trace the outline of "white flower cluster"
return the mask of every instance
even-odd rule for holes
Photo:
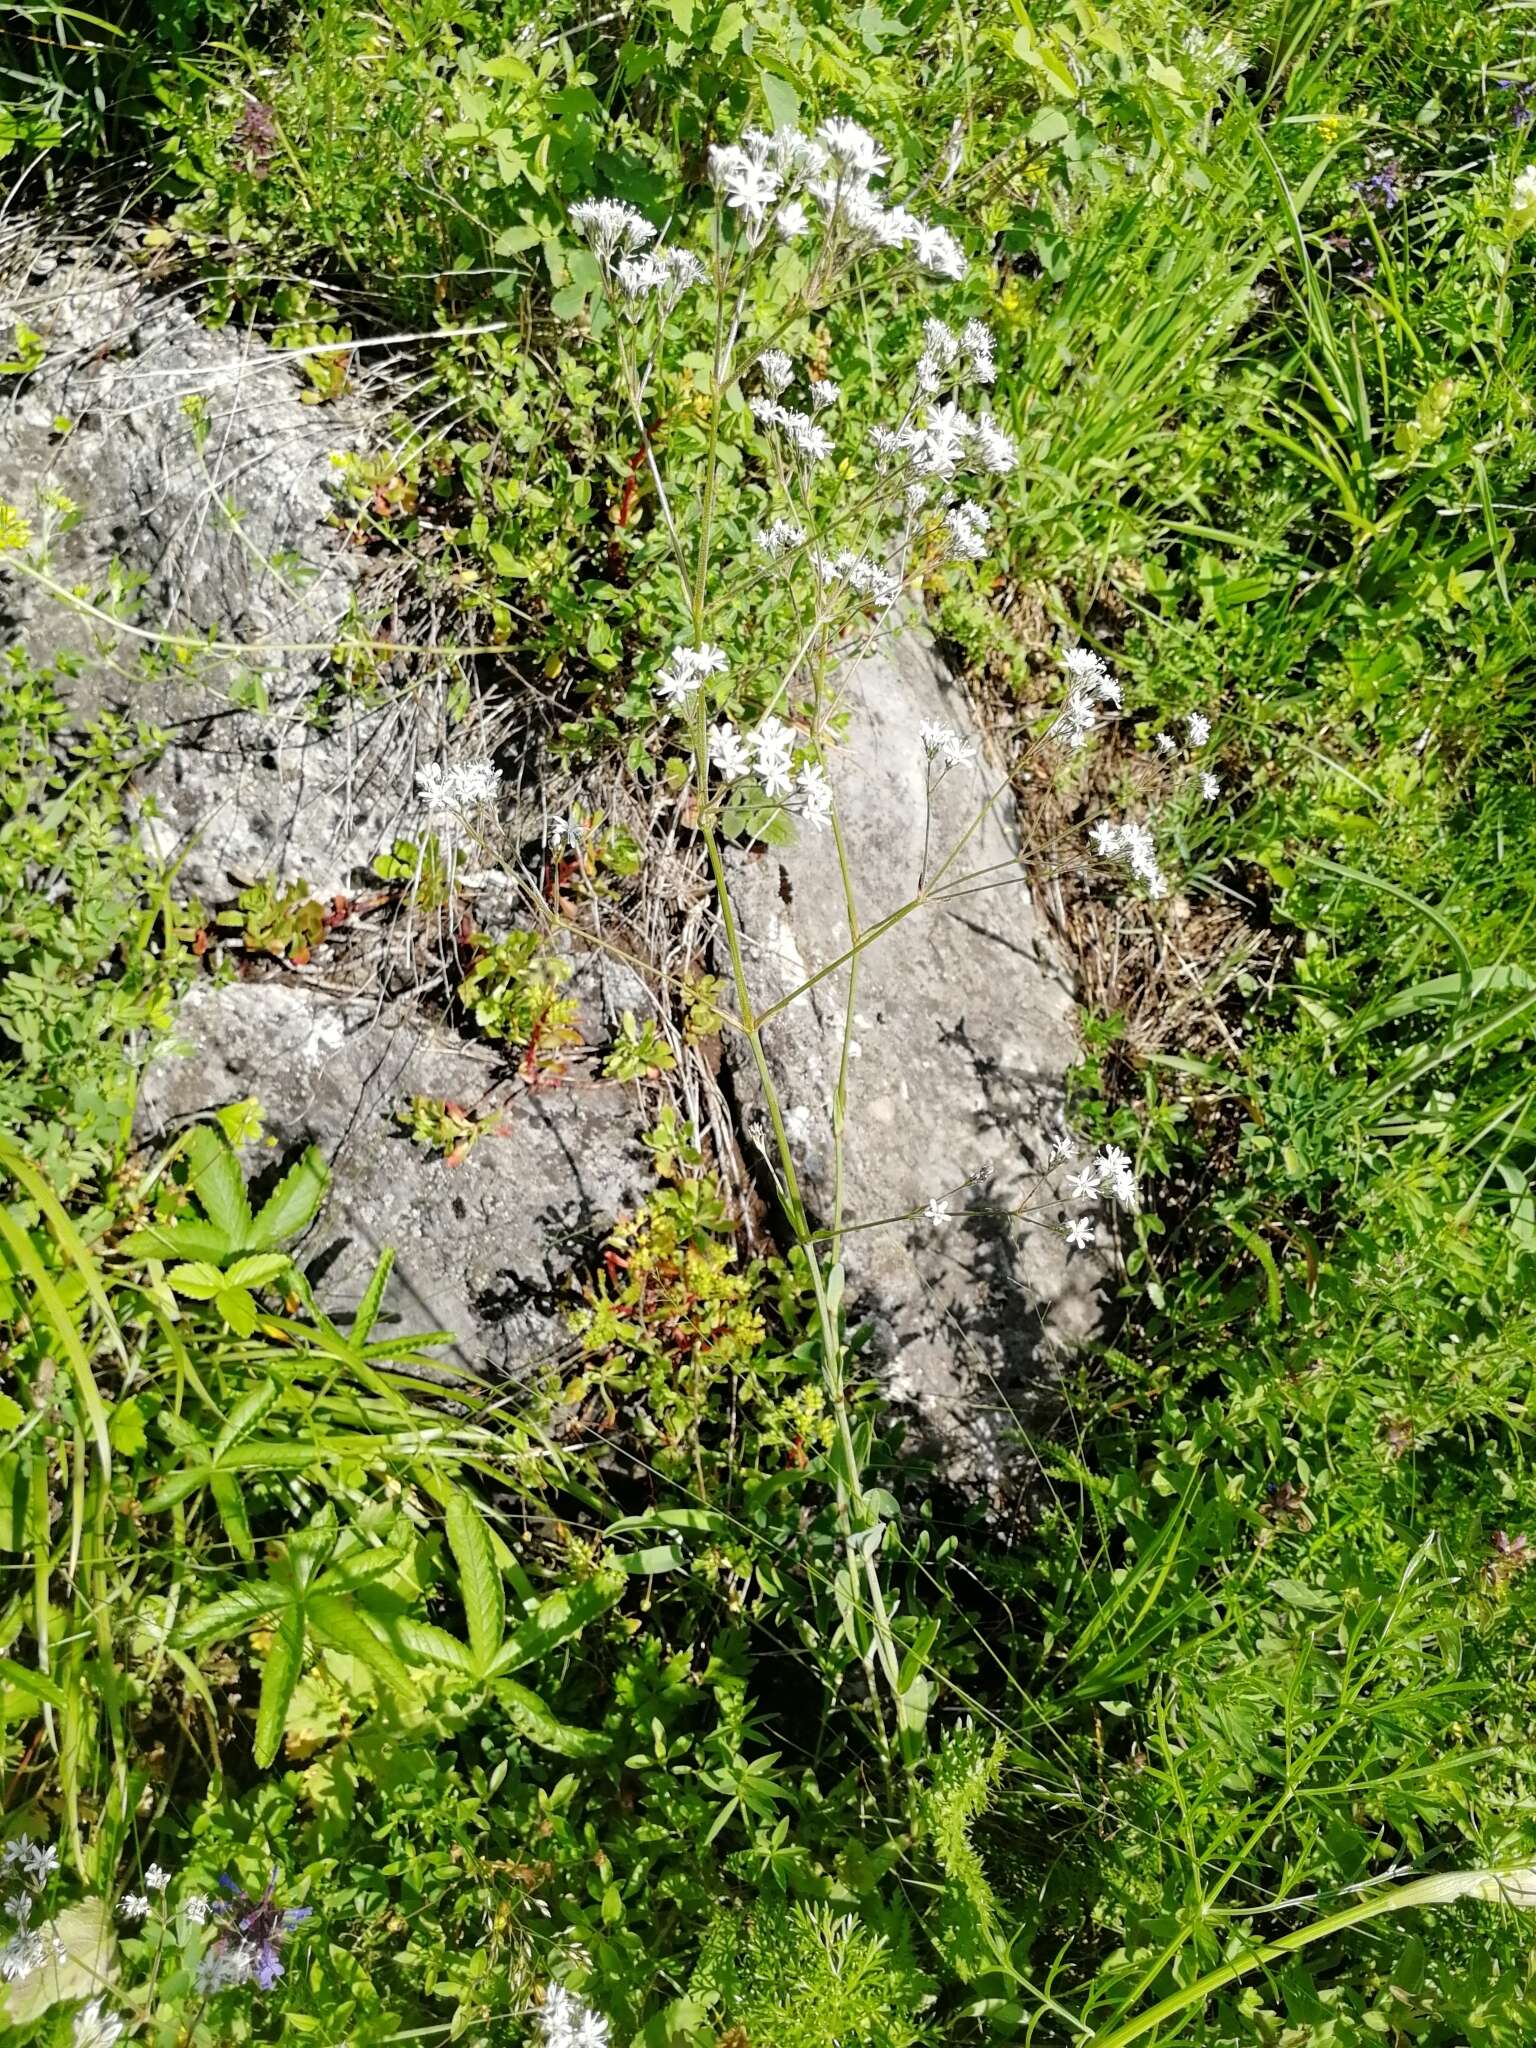
[[[665,315],[674,308],[686,290],[703,281],[707,273],[703,262],[689,250],[668,247],[648,249],[657,232],[653,224],[629,204],[609,198],[581,202],[570,211],[570,221],[591,247],[612,282],[620,304],[635,313],[651,302],[657,302]]]
[[[990,516],[984,507],[975,501],[954,500],[945,508],[944,523],[949,539],[949,554],[952,559],[978,561],[984,558],[986,551],[986,536],[990,523]]]
[[[1152,834],[1147,825],[1128,820],[1118,823],[1105,819],[1097,821],[1090,831],[1090,839],[1096,852],[1106,859],[1124,861],[1134,875],[1144,882],[1150,897],[1156,899],[1167,895],[1167,883],[1160,870]]]
[[[547,1989],[538,2017],[541,2048],[608,2048],[608,2024],[605,2018],[561,1986],[552,1984]]]
[[[1101,658],[1088,649],[1073,646],[1063,652],[1061,662],[1070,682],[1069,694],[1064,708],[1050,729],[1050,736],[1063,740],[1075,750],[1082,748],[1097,725],[1100,704],[1118,708],[1122,700],[1121,688]]]
[[[810,228],[807,200],[821,211],[829,252],[844,263],[867,249],[909,249],[919,269],[956,282],[965,275],[966,259],[957,239],[946,229],[923,221],[902,206],[887,204],[872,188],[890,161],[869,133],[853,120],[835,117],[822,123],[812,138],[788,128],[770,135],[750,129],[737,145],[715,146],[709,153],[709,174],[724,207],[739,217],[741,235],[750,248],[762,242],[771,228],[784,240],[796,240]]]
[[[963,466],[982,474],[1007,475],[1017,466],[1017,450],[1012,440],[987,417],[972,420],[958,403],[951,399],[896,429],[877,426],[871,430],[871,439],[881,472],[903,468],[915,477],[951,479]]]
[[[14,1931],[0,1948],[0,1980],[21,1984],[51,1960],[60,1966],[68,1959],[56,1927],[51,1923],[39,1931],[29,1925],[39,1895],[60,1866],[57,1848],[17,1835],[0,1852],[0,1874],[18,1883],[19,1889],[5,1901],[4,1912],[14,1924]]]
[[[916,374],[919,389],[927,396],[937,395],[950,372],[962,371],[966,381],[991,386],[996,379],[995,340],[991,330],[980,320],[970,320],[958,337],[940,319],[928,318],[923,323],[924,352],[918,363]]]
[[[803,545],[807,538],[806,530],[795,521],[782,517],[777,517],[756,536],[756,545],[771,559],[778,559]]]
[[[805,412],[784,406],[772,397],[759,397],[752,402],[752,414],[762,428],[780,432],[791,453],[807,468],[813,467],[831,454],[834,446],[830,434]]]
[[[1068,1198],[1075,1201],[1096,1201],[1108,1195],[1124,1211],[1133,1212],[1139,1207],[1139,1193],[1131,1159],[1122,1148],[1108,1146],[1067,1179],[1066,1190]],[[1092,1243],[1091,1236],[1083,1242]]]
[[[973,742],[963,739],[948,726],[940,723],[924,722],[919,729],[919,739],[929,760],[939,759],[945,768],[958,766],[974,758],[975,747]]]
[[[688,703],[708,676],[725,672],[728,665],[724,653],[717,647],[707,642],[695,647],[680,645],[673,648],[667,667],[658,675],[656,686],[658,696],[674,709],[680,709]]]
[[[429,818],[451,818],[495,799],[500,789],[501,773],[487,760],[469,760],[445,768],[434,761],[417,771],[415,780],[419,806]]]
[[[871,559],[852,550],[844,549],[832,557],[820,550],[813,550],[809,558],[826,586],[843,585],[882,610],[888,609],[899,600],[904,586],[901,576]]]
[[[766,797],[781,803],[792,803],[806,823],[820,831],[830,819],[833,793],[824,768],[813,760],[803,760],[797,770],[792,759],[796,736],[794,729],[775,717],[768,717],[752,734],[742,734],[730,720],[721,720],[709,730],[709,758],[722,781],[733,782],[752,775],[759,782]]]

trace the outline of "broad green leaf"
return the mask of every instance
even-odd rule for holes
[[[217,1266],[207,1262],[178,1264],[169,1270],[166,1276],[167,1283],[175,1293],[187,1299],[207,1301],[213,1299],[224,1285],[223,1273]]]
[[[224,1277],[227,1285],[253,1289],[270,1286],[288,1271],[291,1262],[285,1254],[265,1252],[239,1258],[226,1269]]]
[[[257,1309],[254,1299],[244,1288],[235,1287],[222,1290],[216,1295],[214,1305],[226,1323],[241,1337],[249,1337],[255,1329]]]
[[[446,1509],[447,1536],[458,1571],[471,1648],[481,1672],[488,1671],[502,1644],[505,1631],[505,1589],[495,1558],[490,1532],[477,1506],[457,1488],[449,1496]]]
[[[302,1670],[305,1635],[305,1615],[302,1606],[296,1603],[286,1606],[277,1623],[263,1672],[254,1748],[256,1765],[264,1770],[273,1762],[282,1740],[289,1705]]]
[[[296,1163],[286,1172],[262,1207],[244,1241],[261,1250],[268,1250],[297,1236],[312,1222],[323,1201],[329,1184],[330,1174],[324,1158],[315,1146],[310,1146]]]
[[[357,1658],[399,1694],[410,1696],[416,1690],[409,1672],[385,1638],[371,1625],[371,1621],[346,1598],[317,1592],[305,1603],[311,1628],[318,1639],[339,1651]]]
[[[226,1244],[234,1250],[250,1242],[251,1218],[240,1162],[220,1132],[214,1126],[201,1126],[192,1134],[187,1153],[191,1183],[202,1209],[212,1223],[224,1234]]]
[[[801,104],[800,97],[791,82],[776,74],[764,71],[760,75],[760,85],[774,131],[794,127],[799,123]]]
[[[147,1226],[131,1233],[115,1245],[114,1251],[133,1258],[176,1259],[213,1262],[227,1256],[230,1248],[222,1232],[213,1225],[200,1219],[185,1217],[163,1224]]]
[[[629,1576],[617,1567],[606,1567],[582,1584],[559,1590],[542,1601],[535,1613],[512,1631],[491,1666],[488,1675],[500,1678],[542,1657],[559,1644],[580,1633],[587,1624],[622,1599]]]

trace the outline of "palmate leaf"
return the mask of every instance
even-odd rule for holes
[[[371,1623],[371,1619],[344,1597],[317,1592],[310,1596],[304,1606],[312,1633],[321,1643],[357,1659],[400,1696],[413,1697],[416,1689],[409,1672],[384,1637]]]
[[[490,1531],[478,1508],[463,1491],[456,1488],[448,1497],[445,1528],[458,1571],[470,1645],[479,1672],[487,1673],[501,1648],[505,1631],[505,1588],[496,1561]]]
[[[263,1672],[255,1738],[255,1762],[263,1769],[272,1764],[282,1740],[288,1709],[302,1669],[306,1629],[304,1609],[292,1600],[279,1616]]]

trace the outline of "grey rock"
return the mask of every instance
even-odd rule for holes
[[[1104,1268],[1092,1256],[1068,1255],[1059,1236],[967,1210],[1007,1208],[1035,1181],[1064,1125],[1063,1075],[1076,1058],[1071,988],[1029,901],[1014,850],[1012,801],[1001,773],[978,759],[949,771],[936,786],[927,851],[929,883],[1001,784],[1003,788],[947,874],[977,880],[915,911],[860,952],[853,1008],[843,1212],[851,1304],[871,1316],[891,1393],[912,1404],[951,1476],[998,1487],[1021,1456],[1012,1446],[1062,1357],[1095,1329]],[[849,733],[831,765],[863,931],[916,895],[924,863],[926,759],[917,734],[923,721],[942,723],[981,747],[966,701],[922,637],[909,631],[843,678]],[[733,858],[732,888],[754,1001],[761,1010],[848,950],[845,902],[830,834],[802,830],[795,846]],[[838,969],[788,1005],[764,1030],[765,1049],[790,1124],[808,1205],[825,1222],[833,1203],[831,1114],[847,1001],[847,970]],[[915,1209],[947,1193],[954,1213],[946,1226],[901,1222],[859,1232],[857,1225]],[[750,1104],[758,1095],[749,1064],[735,1054],[738,1093]]]
[[[0,575],[0,632],[41,665],[72,655],[79,673],[68,687],[82,716],[113,704],[170,732],[173,745],[139,783],[158,848],[184,856],[183,881],[208,898],[227,899],[240,878],[306,879],[321,894],[343,889],[407,815],[417,750],[431,739],[384,714],[367,715],[322,736],[306,720],[306,702],[327,665],[328,650],[366,599],[361,556],[338,513],[336,456],[377,442],[383,417],[363,393],[321,406],[304,405],[299,372],[249,334],[205,330],[183,303],[157,294],[133,268],[72,252],[50,270],[31,259],[23,238],[11,244],[0,277],[7,314],[42,337],[43,361],[0,406],[0,497],[18,506],[40,534],[51,524],[45,573],[56,586],[98,597],[118,567],[140,583],[125,627],[72,605],[14,568]],[[171,670],[155,634],[215,639],[235,653],[200,653]],[[62,493],[77,509],[67,527],[46,507],[45,492]],[[253,678],[268,698],[265,714],[247,709]]]
[[[145,1077],[137,1113],[140,1136],[155,1140],[227,1103],[257,1097],[283,1160],[305,1141],[317,1144],[333,1170],[331,1193],[301,1251],[324,1305],[340,1310],[354,1306],[383,1247],[398,1253],[384,1308],[398,1330],[446,1329],[459,1339],[443,1356],[482,1374],[522,1374],[568,1345],[561,1283],[590,1253],[613,1219],[649,1185],[643,1150],[632,1138],[642,1121],[634,1089],[575,1083],[521,1095],[510,1104],[503,1134],[483,1136],[456,1168],[412,1143],[393,1112],[417,1093],[474,1104],[485,1092],[494,1070],[477,1050],[433,1029],[416,1005],[340,1001],[314,987],[271,980],[197,988],[182,1006],[178,1033],[192,1055],[162,1054]]]

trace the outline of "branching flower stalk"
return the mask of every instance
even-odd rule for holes
[[[1007,475],[1017,454],[990,417],[970,418],[956,395],[991,385],[996,375],[991,331],[974,320],[958,335],[934,317],[924,323],[924,350],[896,424],[873,431],[873,479],[847,503],[820,505],[815,480],[835,447],[828,425],[841,393],[830,377],[805,381],[803,404],[790,402],[797,367],[781,344],[810,312],[826,308],[862,265],[902,257],[933,279],[962,278],[966,260],[954,236],[875,191],[887,157],[858,124],[834,118],[810,137],[788,129],[711,151],[712,210],[707,261],[687,247],[658,243],[654,224],[618,200],[587,201],[571,217],[595,253],[616,331],[621,378],[680,585],[685,633],[655,681],[659,700],[683,719],[696,818],[716,897],[738,1016],[767,1112],[785,1218],[805,1256],[816,1303],[824,1383],[836,1426],[835,1469],[851,1617],[867,1616],[866,1641],[855,1645],[872,1679],[878,1662],[904,1751],[914,1748],[922,1726],[879,1575],[882,1522],[866,1491],[847,1399],[841,1255],[849,1070],[859,957],[865,945],[943,889],[970,836],[1007,786],[1005,781],[930,880],[926,855],[913,901],[865,930],[825,761],[838,671],[858,658],[887,625],[926,565],[982,558],[989,515],[979,502],[949,495],[958,474]],[[725,866],[721,814],[729,801],[735,831],[761,832],[788,810],[810,831],[830,825],[848,932],[844,1026],[831,1112],[833,1156],[830,1228],[814,1228],[762,1033],[766,1022],[804,989],[757,1011]],[[732,625],[711,582],[725,418],[749,406],[771,485],[757,547],[792,598],[798,644],[749,734],[709,715],[728,658],[710,635],[726,638]],[[696,493],[667,484],[650,420],[671,318],[697,286],[712,291],[703,458]],[[750,297],[773,265],[765,296],[778,299],[761,340],[746,338]],[[949,767],[961,756],[923,734],[922,744]],[[688,534],[680,510],[691,499],[699,509]]]

